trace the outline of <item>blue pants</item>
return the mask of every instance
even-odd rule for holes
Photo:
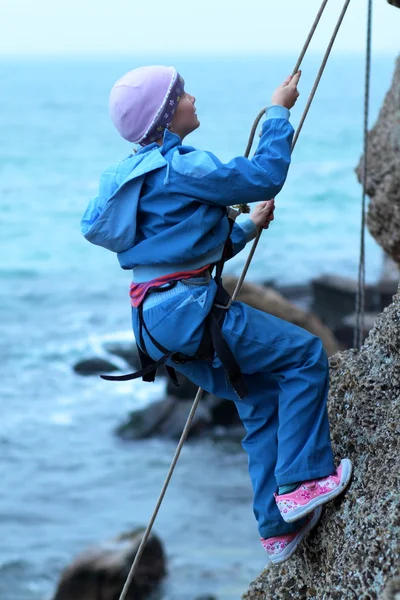
[[[254,513],[257,519],[260,536],[265,538],[297,531],[303,522],[288,524],[283,521],[275,503],[274,496],[278,486],[327,476],[335,470],[331,446],[326,404],[329,379],[329,366],[321,340],[301,328],[239,302],[233,302],[227,313],[222,330],[225,338],[242,369],[249,391],[245,400],[239,400],[229,383],[217,356],[213,362],[197,361],[180,365],[170,364],[196,384],[217,396],[234,401],[247,433],[242,444],[248,455],[250,476],[254,492]],[[167,349],[193,355],[199,346],[204,327],[204,321],[212,305],[216,290],[215,282],[211,280],[202,285],[180,282],[171,290],[150,295],[144,302],[144,320],[152,336]],[[143,330],[147,350],[153,358],[160,358],[161,352],[156,349]],[[136,339],[140,340],[137,309],[133,309],[133,327]]]

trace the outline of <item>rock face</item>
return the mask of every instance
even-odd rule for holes
[[[400,265],[400,120],[400,56],[397,60],[396,67],[391,87],[386,96],[376,124],[369,133],[368,164],[366,192],[370,198],[367,220],[368,228],[372,235],[383,248],[387,254]],[[357,168],[357,174],[361,183],[363,174],[363,158]]]
[[[392,304],[379,315],[373,328],[360,351],[350,350],[330,357],[331,387],[328,405],[334,450],[337,458],[347,456],[353,460],[355,471],[352,483],[346,494],[326,506],[321,522],[301,545],[295,555],[280,567],[267,568],[244,595],[244,600],[292,600],[299,599],[322,600],[397,600],[400,596],[400,513],[399,490],[400,456],[400,286]],[[377,124],[371,132],[371,149],[367,190],[372,198],[367,221],[372,234],[394,260],[400,263],[400,61],[398,60],[392,87],[387,96]]]
[[[360,352],[353,350],[337,354],[330,359],[331,373],[331,391],[329,399],[329,413],[332,430],[332,441],[337,457],[349,456],[354,463],[355,472],[352,484],[346,494],[327,506],[319,526],[306,539],[292,558],[281,566],[266,569],[252,585],[244,598],[248,600],[281,600],[310,599],[315,600],[380,599],[385,586],[395,576],[400,574],[400,505],[399,501],[400,439],[400,295],[396,295],[393,304],[379,316],[373,329]]]

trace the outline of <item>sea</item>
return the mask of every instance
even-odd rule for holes
[[[1,415],[0,428],[0,600],[45,600],[51,598],[62,570],[84,549],[148,522],[175,450],[175,441],[155,438],[129,443],[115,436],[115,430],[133,409],[145,406],[165,394],[165,381],[108,383],[95,376],[81,377],[72,370],[77,361],[93,356],[103,356],[105,342],[133,343],[128,292],[131,274],[120,269],[115,255],[88,243],[80,234],[80,219],[89,200],[96,194],[100,172],[131,152],[130,144],[119,138],[108,115],[108,97],[111,86],[125,72],[143,64],[174,64],[186,81],[186,89],[195,96],[201,127],[186,140],[191,145],[212,151],[223,161],[244,153],[251,126],[259,110],[269,103],[272,91],[291,71],[297,57],[279,54],[264,56],[34,57],[0,58],[0,328]],[[274,281],[277,285],[306,283],[326,272],[357,278],[359,256],[362,189],[354,173],[363,149],[364,56],[332,54],[295,148],[287,181],[276,201],[275,221],[262,237],[246,278],[256,282]],[[247,459],[239,443],[205,438],[186,443],[154,527],[165,547],[169,571],[160,593],[161,600],[190,600],[209,593],[219,600],[238,600],[266,563],[252,512],[252,493],[247,471]],[[394,70],[394,56],[373,56],[371,76],[370,127],[375,123]],[[322,58],[313,54],[304,59],[299,101],[292,110],[292,122],[296,129]],[[379,276],[383,252],[366,232],[366,280],[373,283]],[[246,249],[226,265],[226,273],[239,275],[247,257]]]

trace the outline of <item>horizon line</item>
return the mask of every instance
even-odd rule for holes
[[[149,58],[160,57],[162,54],[168,58],[172,56],[176,59],[179,55],[179,49],[175,52],[171,52],[165,53],[165,51],[155,52],[151,51],[147,52],[113,52],[109,53],[97,52],[64,52],[6,53],[0,52],[0,60],[9,59],[23,59],[27,60],[42,59],[56,59],[60,58],[77,59],[85,58],[96,59],[116,59]],[[231,52],[224,51],[206,52],[199,50],[198,52],[186,53],[184,59],[191,58],[198,59],[217,58],[250,58],[263,57],[267,56],[276,58],[292,56],[298,52],[294,51],[279,52],[279,57],[272,50],[261,51]],[[340,49],[335,51],[334,55],[346,55],[361,56],[365,55],[365,50],[350,50]],[[386,56],[395,57],[400,56],[400,51],[380,50],[376,50],[372,56]],[[307,56],[320,56],[324,50],[315,50],[308,50]]]

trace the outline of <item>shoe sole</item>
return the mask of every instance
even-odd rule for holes
[[[288,523],[294,522],[306,516],[317,508],[332,500],[341,494],[349,484],[352,473],[352,462],[348,459],[342,459],[341,463],[342,467],[342,473],[341,480],[337,488],[328,493],[311,500],[308,504],[292,510],[289,514],[281,515],[284,521]]]
[[[279,565],[287,560],[293,555],[304,538],[316,525],[320,519],[322,514],[322,508],[320,507],[315,510],[315,515],[310,521],[304,528],[302,532],[288,545],[280,556],[276,558],[269,557],[269,564],[275,565]]]

